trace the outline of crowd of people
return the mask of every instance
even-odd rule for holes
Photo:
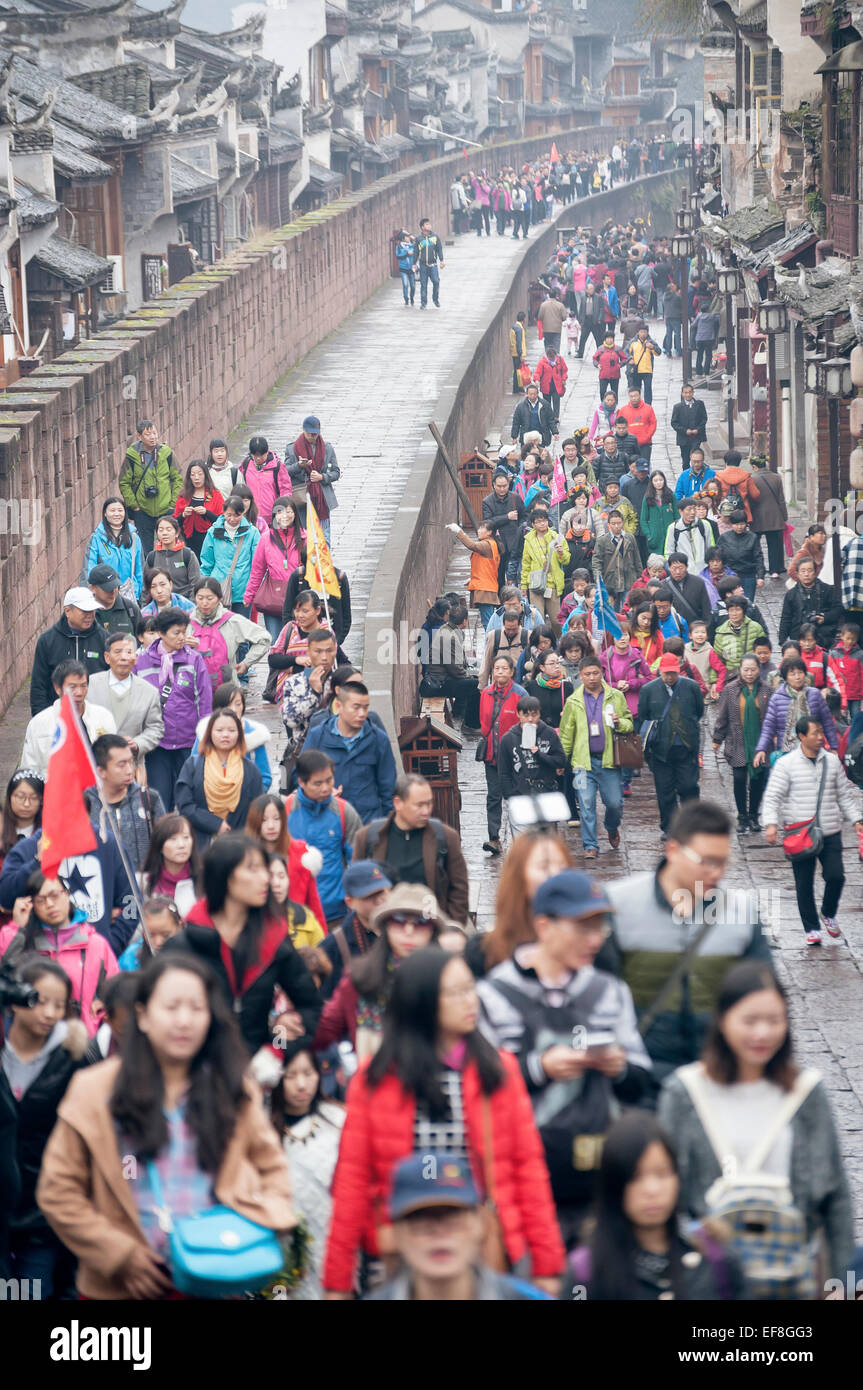
[[[707,740],[732,768],[737,831],[786,845],[807,943],[839,937],[843,822],[863,833],[863,655],[858,607],[817,577],[827,538],[816,524],[794,560],[775,638],[756,600],[765,583],[785,580],[787,511],[777,477],[729,452],[719,468],[705,464],[706,410],[686,384],[670,421],[681,453],[678,479],[650,454],[657,423],[650,388],[674,342],[657,345],[646,316],[675,289],[665,247],[636,223],[566,240],[547,267],[542,358],[513,415],[475,537],[451,523],[471,557],[468,588],[436,599],[422,631],[420,699],[447,704],[487,781],[487,854],[501,858],[493,927],[477,932],[460,835],[435,814],[435,790],[422,774],[401,771],[362,674],[341,649],[352,623],[349,576],[337,566],[331,527],[340,467],[313,414],[280,457],[259,434],[235,466],[222,438],[182,471],[153,420],[142,419],[56,621],[36,642],[25,744],[4,796],[0,860],[0,1277],[39,1280],[42,1298],[172,1299],[238,1296],[388,1300],[813,1299],[863,1265],[835,1121],[823,1078],[796,1062],[787,1000],[755,894],[725,886],[735,827],[727,809],[698,797]],[[596,161],[584,152],[532,168],[520,210],[514,170],[457,180],[478,234],[523,230],[550,211],[546,195],[565,201],[676,158],[661,142],[635,143]],[[83,801],[94,845],[43,871],[43,810],[52,761],[73,727],[93,761]],[[601,883],[585,871],[600,853],[597,794],[610,854],[617,853],[634,779],[652,776],[661,849],[654,869]],[[581,358],[592,334],[598,387],[591,419],[567,430],[563,335]],[[414,301],[414,267],[438,304],[442,243],[426,222],[401,271],[406,305]],[[182,1232],[229,1218],[235,1251],[202,1271]],[[249,671],[258,666],[285,732],[280,758],[267,723],[247,713]],[[555,793],[563,811],[519,833],[515,802]],[[511,339],[514,370],[527,360],[526,315],[518,315]],[[466,642],[473,606],[483,635],[475,669]],[[820,914],[813,894],[816,861],[825,878]]]

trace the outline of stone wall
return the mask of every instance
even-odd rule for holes
[[[107,496],[116,492],[118,471],[137,418],[152,415],[181,465],[206,453],[209,437],[226,434],[284,374],[378,288],[391,271],[390,236],[427,214],[442,232],[448,227],[448,187],[467,162],[459,153],[390,176],[245,246],[216,266],[199,271],[103,332],[0,393],[0,609],[5,617],[5,656],[0,682],[0,712],[29,673],[36,637],[57,618],[64,589],[78,580],[85,546]],[[487,159],[492,168],[525,162],[549,149],[550,136],[498,145],[473,155],[472,163]],[[22,534],[14,519],[23,502],[40,504],[41,525],[31,538]],[[618,132],[591,128],[583,140],[608,151]],[[581,132],[555,135],[560,148],[582,146]]]
[[[400,717],[416,711],[419,668],[409,660],[409,633],[424,622],[428,596],[439,593],[449,562],[452,539],[444,524],[457,517],[457,495],[431,435],[414,462],[400,509],[382,553],[370,594],[365,628],[363,670],[374,704],[394,740]],[[457,467],[460,452],[467,452],[485,437],[496,440],[503,425],[508,438],[509,422],[494,418],[511,372],[508,332],[518,310],[527,306],[527,286],[543,269],[558,242],[559,230],[578,223],[597,227],[607,219],[617,220],[650,213],[654,234],[670,234],[673,229],[671,210],[688,176],[681,170],[652,175],[564,209],[553,223],[526,242],[519,270],[502,272],[500,306],[475,348],[454,365],[459,385],[443,393],[437,405],[437,420],[449,457]],[[381,636],[391,628],[398,636],[399,663],[393,665],[388,657],[392,647]]]

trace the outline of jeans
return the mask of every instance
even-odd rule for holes
[[[515,552],[506,556],[506,579],[507,583],[516,585],[520,587],[521,555],[522,546],[520,544]]]
[[[490,840],[498,840],[500,834],[502,815],[502,797],[498,767],[494,764],[486,761],[485,770],[487,789],[487,813],[488,835]]]
[[[157,519],[138,509],[130,511],[129,515],[131,520],[135,523],[142,546],[142,554],[145,558],[155,547],[155,530]]]
[[[805,932],[820,930],[814,895],[814,881],[816,857],[820,861],[824,880],[824,889],[821,912],[825,917],[835,917],[845,880],[842,858],[842,845],[841,832],[825,835],[823,847],[819,854],[810,858],[792,861],[798,909]]]
[[[148,784],[151,788],[159,793],[167,813],[174,809],[174,791],[176,782],[183,765],[191,753],[191,747],[171,749],[157,747],[145,755],[145,761]]]
[[[428,266],[420,262],[420,299],[421,307],[425,307],[427,302],[428,285],[431,281],[434,304],[439,305],[439,291],[440,279],[439,268],[436,264]]]
[[[642,395],[642,399],[645,404],[652,404],[652,386],[653,378],[652,373],[637,373],[635,376],[635,382]]]
[[[705,375],[709,374],[714,346],[712,342],[707,343],[696,343],[695,348],[696,354],[694,371],[696,375]]]
[[[651,764],[660,816],[660,828],[665,833],[679,802],[699,798],[699,776],[698,749],[691,750],[679,745],[669,749],[665,758],[652,757]]]
[[[757,769],[750,773],[747,767],[733,767],[733,793],[738,814],[741,818],[757,820],[759,808],[766,786],[766,772],[764,768]]]
[[[849,699],[848,704],[848,713],[851,720],[853,720],[860,711],[863,701],[860,699]]]
[[[263,615],[265,627],[274,643],[284,625],[281,616],[264,613]]]
[[[415,276],[412,269],[400,269],[400,273],[404,298],[404,303],[413,303],[415,294]]]
[[[621,775],[619,769],[602,767],[602,754],[591,754],[591,769],[575,767],[572,772],[579,808],[583,849],[597,849],[597,819],[596,796],[598,791],[605,808],[604,827],[610,836],[617,830],[621,822],[623,805]]]
[[[601,331],[598,325],[592,320],[587,320],[582,323],[582,328],[577,357],[583,358],[586,345],[589,337],[593,339],[596,351],[602,346],[597,336],[597,334]]]
[[[751,604],[754,601],[757,588],[757,580],[755,575],[739,575],[740,582],[746,597]]]
[[[543,340],[543,348],[546,353],[550,347],[554,348],[556,353],[559,353],[560,346],[561,332],[544,333]]]
[[[620,377],[615,378],[600,378],[599,387],[600,400],[604,400],[605,395],[608,391],[612,391],[616,399],[619,397]]]
[[[679,319],[678,320],[666,321],[666,331],[663,343],[663,351],[667,354],[673,351],[682,352],[682,341],[681,337],[682,327],[682,323]]]
[[[481,603],[477,605],[484,631],[486,630],[491,619],[495,611],[495,605],[487,603]]]

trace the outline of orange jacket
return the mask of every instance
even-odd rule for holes
[[[629,404],[620,408],[617,413],[617,419],[625,419],[630,433],[634,435],[640,445],[651,442],[657,428],[657,419],[652,406],[643,402],[637,408]]]
[[[716,473],[716,479],[722,490],[723,501],[731,488],[735,486],[743,500],[743,508],[746,515],[747,522],[751,522],[752,518],[749,498],[758,498],[760,494],[751,474],[736,466],[730,466]]]

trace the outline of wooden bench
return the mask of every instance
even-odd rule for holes
[[[421,697],[420,715],[429,717],[445,723],[450,727],[454,727],[451,699],[443,697]]]

